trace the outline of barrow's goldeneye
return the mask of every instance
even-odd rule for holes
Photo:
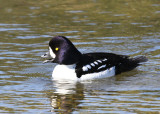
[[[119,55],[111,53],[98,52],[92,53],[87,53],[83,54],[77,50],[77,49],[72,43],[70,40],[63,36],[56,36],[51,39],[49,43],[49,52],[48,52],[40,57],[44,58],[48,58],[43,63],[51,62],[52,63],[56,63],[59,65],[56,65],[53,71],[52,76],[54,79],[64,79],[81,80],[97,78],[107,77],[122,73],[120,72],[123,72],[131,70],[140,65],[141,62],[146,62],[147,60],[146,56],[141,56],[133,58],[128,57],[130,56],[123,55]]]

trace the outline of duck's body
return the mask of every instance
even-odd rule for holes
[[[134,58],[130,58],[129,56],[123,55],[119,55],[111,53],[107,53],[99,52],[101,53],[94,52],[96,53],[91,53],[81,54],[75,47],[66,37],[62,36],[57,36],[53,38],[52,38],[50,42],[49,43],[49,52],[42,56],[44,58],[50,58],[47,60],[43,62],[50,62],[59,64],[56,66],[55,67],[53,71],[52,76],[55,79],[63,79],[82,80],[98,78],[102,78],[106,77],[113,76],[122,72],[123,72],[131,70],[140,65],[141,62],[143,62],[147,61],[147,58],[143,56],[136,57]]]
[[[101,78],[113,76],[115,75],[115,67],[112,67],[106,70],[99,72],[89,73],[81,75],[81,77],[78,77],[77,73],[75,72],[76,70],[76,64],[72,64],[74,65],[56,65],[53,71],[52,76],[53,78],[57,80],[58,78],[58,80],[61,79],[78,80],[85,80],[90,79]]]

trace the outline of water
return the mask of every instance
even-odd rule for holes
[[[0,15],[0,87],[0,113],[119,113],[123,114],[148,113],[153,113],[158,114],[160,111],[160,31],[160,4],[159,0],[138,1],[116,0],[118,1],[105,0],[73,1],[75,0],[61,1],[46,0],[44,1],[30,1],[17,0],[16,2],[12,0],[0,0],[1,6]],[[48,42],[51,37],[56,35],[63,35],[68,37],[82,53],[93,52],[98,52],[102,51],[133,56],[144,55],[150,60],[143,65],[132,71],[120,74],[115,77],[108,78],[75,83],[69,82],[52,81],[51,76],[52,71],[55,64],[42,64],[43,59],[39,57],[46,52],[48,48]]]

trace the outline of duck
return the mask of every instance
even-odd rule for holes
[[[110,77],[121,73],[124,72],[132,70],[135,68],[148,60],[145,56],[141,56],[131,57],[127,55],[121,55],[112,53],[102,52],[82,53],[78,50],[68,38],[64,36],[54,36],[49,42],[49,48],[48,52],[41,56],[41,57],[46,59],[42,62],[45,63],[54,63],[56,64],[53,70],[52,75],[53,79],[60,80],[89,80],[93,79]]]

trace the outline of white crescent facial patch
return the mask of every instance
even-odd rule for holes
[[[57,56],[55,54],[50,47],[49,48],[49,52],[51,57],[54,58]]]

